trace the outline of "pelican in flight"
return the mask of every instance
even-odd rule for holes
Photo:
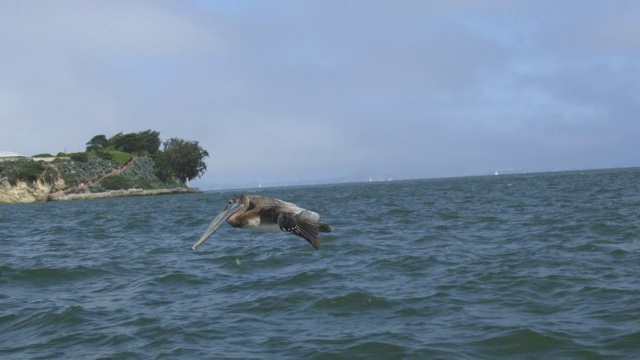
[[[211,223],[204,233],[192,247],[193,251],[215,232],[226,221],[234,227],[268,231],[270,230],[290,232],[305,239],[317,250],[320,246],[317,238],[319,232],[329,232],[334,231],[332,227],[320,221],[320,217],[317,213],[301,208],[294,204],[268,197],[249,195],[237,195],[229,199],[224,207]]]

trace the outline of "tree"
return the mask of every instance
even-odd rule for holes
[[[209,156],[208,152],[199,146],[198,141],[188,141],[177,138],[171,138],[163,143],[163,151],[157,153],[155,157],[155,162],[158,178],[165,180],[172,175],[177,177],[184,183],[195,178],[201,177],[207,169],[204,158]]]
[[[135,151],[138,153],[144,153],[153,154],[157,153],[160,147],[161,143],[159,136],[160,132],[149,130],[145,130],[147,131],[140,132],[136,134],[137,142]]]
[[[124,133],[120,132],[109,139],[109,144],[113,149],[129,153],[134,153],[136,148],[136,134],[134,133],[122,134]]]
[[[109,145],[109,141],[107,139],[105,135],[96,135],[87,143],[86,144],[86,151],[96,151],[104,148],[108,146]]]
[[[161,142],[159,136],[159,132],[150,130],[148,130],[141,132],[124,134],[121,132],[115,135],[108,140],[109,145],[114,149],[133,154],[154,154],[158,152]]]

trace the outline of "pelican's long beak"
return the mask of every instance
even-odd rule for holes
[[[216,217],[211,223],[205,232],[201,237],[192,247],[193,251],[200,245],[209,237],[216,232],[219,227],[232,215],[236,212],[245,206],[241,203],[234,203],[226,205],[220,213]]]

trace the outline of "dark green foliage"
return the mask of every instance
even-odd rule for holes
[[[87,143],[86,144],[86,150],[87,152],[92,151],[97,151],[106,147],[109,145],[109,142],[105,135],[96,135]]]
[[[121,132],[109,139],[109,143],[110,147],[121,151],[130,153],[134,153],[136,148],[136,136],[134,133],[124,134]]]
[[[42,177],[46,183],[53,184],[59,179],[61,175],[57,167],[51,166],[46,166],[43,173],[42,172]]]
[[[128,189],[132,187],[131,181],[120,175],[113,175],[103,178],[100,183],[104,189],[109,190],[119,190]]]
[[[47,153],[43,153],[41,154],[37,154],[32,156],[32,158],[44,158],[55,157],[52,155]]]
[[[117,150],[133,154],[154,154],[158,152],[161,142],[159,136],[159,132],[150,130],[140,132],[124,134],[121,132],[115,135],[108,140],[109,146]]]
[[[68,155],[67,154],[63,152],[60,152],[56,154],[56,157],[68,157]]]
[[[20,160],[22,161],[15,161],[3,163],[0,172],[9,182],[14,187],[18,181],[34,182],[40,178],[46,168],[39,162]]]
[[[158,153],[155,158],[156,172],[157,176],[163,181],[173,176],[177,177],[183,184],[187,181],[201,176],[206,170],[206,164],[203,159],[209,156],[208,152],[200,147],[197,141],[188,141],[176,138],[172,138],[164,143],[164,147],[163,151]]]
[[[137,133],[137,142],[138,140],[137,147],[138,153],[142,153],[153,154],[157,153],[160,147],[161,142],[159,136],[159,132],[150,130],[148,130],[141,132]]]
[[[79,162],[87,162],[89,156],[87,153],[81,152],[83,153],[80,152],[76,153],[68,154],[68,155],[71,159],[71,160]]]
[[[94,152],[92,153],[96,156],[102,159],[110,161],[114,161],[114,159],[113,155],[109,152],[101,149]]]

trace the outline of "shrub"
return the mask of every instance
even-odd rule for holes
[[[34,182],[41,176],[45,169],[43,165],[39,162],[27,161],[17,161],[5,170],[5,175],[8,179],[10,184],[14,186],[16,185],[17,181],[21,180],[27,182]]]
[[[105,160],[112,161],[114,160],[112,154],[109,152],[101,150],[99,150],[91,153],[94,154],[94,155]]]
[[[100,184],[107,190],[117,190],[128,189],[132,187],[132,183],[125,178],[119,175],[111,175],[101,180]]]
[[[89,156],[87,153],[81,152],[83,153],[76,153],[68,154],[68,156],[72,159],[70,160],[81,162],[87,162]]]
[[[47,166],[42,174],[42,177],[45,181],[46,182],[50,184],[54,184],[61,176],[61,175],[57,168],[51,166]]]

